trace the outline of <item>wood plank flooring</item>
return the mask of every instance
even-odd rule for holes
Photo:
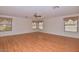
[[[35,32],[33,33],[24,34],[20,35],[8,36],[4,37],[0,37],[0,51],[3,52],[79,52],[79,39],[72,38],[60,36],[48,34],[47,33]]]

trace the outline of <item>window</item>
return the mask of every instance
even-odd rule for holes
[[[78,24],[77,26],[78,22],[78,17],[66,17],[68,18],[64,18],[65,31],[75,32],[79,31],[77,30],[78,28]]]
[[[11,31],[12,29],[12,20],[13,19],[9,18],[0,17],[0,31]]]
[[[43,21],[32,21],[32,28],[36,30],[43,30]]]
[[[40,31],[41,30],[43,29],[43,21],[39,21],[38,25],[39,23],[38,27],[39,26]]]
[[[37,28],[37,24],[36,21],[32,21],[32,28],[35,29]]]

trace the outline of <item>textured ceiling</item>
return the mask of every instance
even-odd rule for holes
[[[43,16],[48,17],[52,17],[61,16],[73,14],[79,13],[79,7],[77,6],[61,6],[57,8],[53,8],[53,6],[0,6],[0,15],[5,15],[14,16],[18,17],[16,16],[21,17],[26,17],[24,16],[30,17],[34,15],[36,13]]]

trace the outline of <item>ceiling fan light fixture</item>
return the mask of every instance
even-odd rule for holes
[[[37,14],[36,12],[34,15],[34,17],[42,17],[42,16]]]

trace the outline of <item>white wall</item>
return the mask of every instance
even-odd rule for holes
[[[79,22],[78,25],[78,32],[77,33],[69,32],[64,32],[64,23],[63,18],[66,17],[75,16],[79,16],[79,14],[74,14],[76,15],[70,15],[58,17],[54,17],[53,19],[53,17],[51,18],[45,19],[44,24],[44,30],[42,32],[53,34],[65,36],[72,37],[79,38]],[[0,15],[0,17],[8,17],[13,18],[12,27],[12,31],[0,32],[0,36],[4,36],[11,35],[21,34],[25,33],[34,32],[32,29],[32,22],[31,24],[32,20],[32,19],[23,18],[19,17],[15,17],[7,16]]]
[[[6,16],[0,15],[0,17],[9,17],[13,19],[12,22],[12,31],[10,31],[0,32],[0,36],[2,36],[13,35],[26,33],[33,32],[31,24],[31,19],[22,18],[20,17],[16,17]]]
[[[66,17],[75,16],[79,16],[79,14],[74,14],[76,15],[69,15],[65,16],[55,17],[53,19],[53,17],[49,19],[49,18],[44,20],[46,21],[44,22],[45,24],[43,33],[44,32],[58,35],[66,36],[70,37],[79,38],[79,19],[78,22],[78,32],[74,33],[75,32],[64,32],[64,23],[63,18]]]

